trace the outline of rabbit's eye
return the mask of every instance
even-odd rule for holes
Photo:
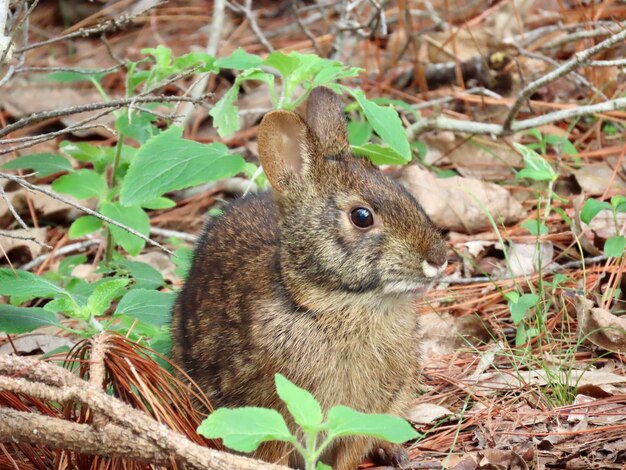
[[[350,219],[355,226],[363,229],[368,228],[372,226],[374,222],[373,214],[369,209],[361,207],[354,209],[350,212]]]

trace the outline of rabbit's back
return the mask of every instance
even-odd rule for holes
[[[207,223],[198,241],[187,280],[178,297],[172,321],[173,343],[173,358],[200,386],[208,396],[213,406],[242,406],[249,403],[250,384],[259,384],[263,369],[264,358],[255,349],[250,327],[253,322],[250,317],[254,314],[252,304],[276,289],[279,234],[276,206],[269,192],[256,195],[249,195],[232,204],[224,214]]]

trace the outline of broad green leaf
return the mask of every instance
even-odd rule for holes
[[[143,208],[151,210],[158,210],[171,208],[176,206],[176,202],[168,198],[164,197],[158,197],[151,200],[143,202],[141,205]]]
[[[353,120],[349,122],[347,127],[348,131],[348,137],[349,143],[353,146],[362,146],[368,142],[371,137],[372,133],[372,127],[368,122],[364,121],[355,121]]]
[[[549,144],[558,149],[560,148],[564,154],[571,155],[578,155],[578,152],[574,145],[566,138],[563,136],[559,136],[551,134],[547,134],[545,137],[545,141]]]
[[[312,394],[290,382],[287,378],[280,374],[275,374],[275,381],[277,393],[286,405],[295,422],[306,430],[315,428],[320,425],[323,417],[319,403],[315,399]]]
[[[587,199],[584,204],[580,214],[580,220],[586,224],[589,224],[598,213],[603,210],[611,210],[611,204],[605,201],[599,201],[595,199]]]
[[[186,246],[182,246],[174,251],[174,256],[172,260],[176,266],[175,273],[178,276],[182,279],[186,278],[191,266],[193,257],[193,249]]]
[[[355,155],[367,157],[373,163],[377,165],[402,165],[408,162],[392,148],[388,147],[384,147],[376,144],[367,143],[361,146],[351,145],[351,150]]]
[[[96,231],[102,227],[102,221],[96,217],[87,215],[89,216],[82,216],[76,219],[71,225],[69,229],[69,239],[75,239]]]
[[[508,306],[511,314],[511,318],[514,324],[517,325],[521,323],[524,318],[525,314],[532,308],[536,306],[539,300],[538,295],[530,293],[526,293],[519,296],[518,300],[514,300],[510,296],[509,299]]]
[[[238,69],[250,69],[258,66],[264,61],[261,57],[247,52],[241,48],[237,48],[230,56],[217,59],[216,64],[219,68]]]
[[[24,156],[10,161],[1,166],[4,169],[31,169],[37,173],[39,177],[44,177],[58,172],[71,171],[72,167],[71,163],[65,158],[60,155],[49,153],[39,153]]]
[[[4,304],[0,304],[0,332],[8,334],[16,334],[29,332],[44,326],[59,326],[60,322],[56,319],[56,314],[46,311],[41,308],[30,308],[18,307]]]
[[[520,225],[531,233],[531,235],[536,236],[545,235],[549,233],[548,227],[542,222],[535,219],[532,219],[524,221],[524,222]]]
[[[106,194],[107,186],[103,176],[92,170],[86,169],[82,169],[62,176],[55,180],[52,184],[52,189],[58,192],[71,195],[79,199],[85,199],[93,197],[101,198]]]
[[[37,298],[50,298],[61,295],[69,295],[64,289],[39,276],[26,271],[17,270],[15,273],[10,269],[6,268],[0,268],[0,295],[20,297],[25,301]]]
[[[174,126],[166,131],[152,138],[139,149],[123,181],[120,196],[121,203],[125,205],[141,204],[160,196],[169,191],[176,190],[235,175],[243,169],[244,163],[243,158],[237,155],[231,155],[228,148],[220,143],[202,144],[182,138],[182,129]]]
[[[346,67],[340,64],[336,65],[330,65],[323,68],[316,74],[313,80],[313,84],[316,86],[321,85],[325,85],[334,81],[357,76],[363,69],[356,67]]]
[[[163,293],[155,290],[139,289],[132,289],[121,299],[116,309],[115,314],[123,314],[131,316],[141,321],[154,326],[160,326],[168,324],[170,320],[171,311],[175,298],[175,294],[169,293]]]
[[[72,83],[77,82],[90,81],[93,79],[100,83],[102,78],[112,72],[106,72],[104,73],[97,70],[90,70],[86,69],[79,71],[58,71],[50,73],[44,76],[44,79],[59,83]]]
[[[145,143],[148,139],[159,132],[158,128],[152,124],[156,117],[146,112],[135,112],[130,113],[126,112],[122,113],[116,120],[115,125],[118,131],[125,136],[133,139],[141,144]]]
[[[626,212],[626,196],[620,195],[616,195],[611,198],[611,204],[615,212]]]
[[[119,278],[105,281],[97,286],[89,297],[87,303],[87,307],[91,315],[96,316],[102,315],[108,308],[113,300],[125,286],[129,283],[129,279],[123,279]]]
[[[199,72],[216,72],[220,70],[216,66],[216,58],[207,53],[198,51],[185,54],[173,60],[173,65],[176,72],[180,73],[192,68],[199,66],[197,70]]]
[[[197,432],[206,437],[212,439],[221,438],[225,446],[240,452],[253,452],[263,442],[276,440],[290,442],[294,439],[291,435],[283,418],[276,410],[252,407],[243,407],[234,409],[220,408],[209,415],[199,426]]]
[[[86,262],[87,260],[87,256],[83,254],[78,254],[65,257],[59,264],[58,273],[64,276],[70,276],[72,272],[75,267]]]
[[[401,121],[396,110],[392,107],[382,107],[367,99],[362,90],[350,90],[353,95],[363,110],[368,121],[376,133],[380,136],[384,143],[388,145],[398,153],[404,162],[411,161],[411,150]]]
[[[552,181],[557,179],[558,175],[546,160],[530,148],[514,142],[514,146],[524,159],[525,167],[517,173],[516,178],[526,178],[538,181]]]
[[[328,436],[334,438],[352,435],[360,435],[378,438],[395,443],[402,443],[408,440],[416,438],[420,436],[407,421],[399,417],[385,414],[366,414],[345,406],[335,406],[329,410],[327,422]]]
[[[274,68],[285,78],[292,74],[301,64],[301,60],[297,56],[292,53],[288,55],[279,51],[275,51],[268,55],[262,64]]]
[[[318,461],[316,465],[316,470],[332,470],[332,467],[323,463],[323,462]]]
[[[80,161],[84,161],[96,163],[102,163],[107,161],[107,153],[104,147],[92,145],[86,142],[77,142],[63,141],[59,146],[59,150],[64,154]]]
[[[234,103],[238,97],[239,86],[236,82],[222,97],[209,112],[213,119],[213,126],[217,129],[220,136],[222,137],[226,137],[231,135],[238,130],[240,126],[239,115],[238,113],[239,109]]]
[[[623,255],[626,247],[626,237],[622,236],[614,236],[607,239],[604,246],[604,252],[606,256],[613,257],[619,257]]]
[[[57,313],[62,313],[68,316],[72,317],[83,318],[83,313],[80,306],[70,297],[60,297],[54,299],[46,304],[43,308],[48,312]]]
[[[165,283],[162,274],[150,265],[146,263],[126,260],[122,260],[117,263],[116,269],[121,275],[123,271],[127,271],[135,281],[134,289],[156,289],[163,286]]]
[[[150,228],[150,222],[146,213],[138,206],[124,206],[116,202],[114,203],[101,203],[100,210],[102,214],[135,230],[143,235],[148,236]],[[108,227],[115,242],[130,254],[134,256],[138,255],[145,245],[145,241],[121,228],[110,224]]]

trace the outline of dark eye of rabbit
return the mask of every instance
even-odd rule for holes
[[[373,225],[374,221],[373,214],[369,209],[360,207],[359,208],[353,209],[350,213],[350,218],[352,222],[356,227],[365,229]]]

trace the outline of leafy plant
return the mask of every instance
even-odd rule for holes
[[[290,443],[304,458],[306,470],[329,468],[318,461],[333,440],[342,437],[356,435],[367,436],[398,443],[419,437],[418,433],[403,419],[391,415],[362,413],[345,406],[334,406],[328,412],[325,419],[320,405],[309,392],[296,386],[280,374],[275,374],[275,382],[278,395],[285,404],[292,419],[300,428],[304,436],[303,443],[290,431],[282,415],[275,410],[255,407],[246,407],[234,409],[221,408],[216,410],[205,419],[198,428],[198,432],[208,438],[220,438],[227,447],[240,452],[253,452],[261,443],[269,441],[280,441]],[[317,443],[321,436],[321,443]]]
[[[617,214],[621,212],[626,212],[626,196],[620,195],[616,195],[611,198],[610,202],[597,200],[592,198],[586,200],[580,214],[580,219],[586,224],[590,224],[593,219],[603,210],[610,210],[612,215],[616,235],[610,237],[605,241],[604,252],[608,257],[619,257],[623,255],[626,247],[626,237],[620,234],[620,229],[618,221]]]

